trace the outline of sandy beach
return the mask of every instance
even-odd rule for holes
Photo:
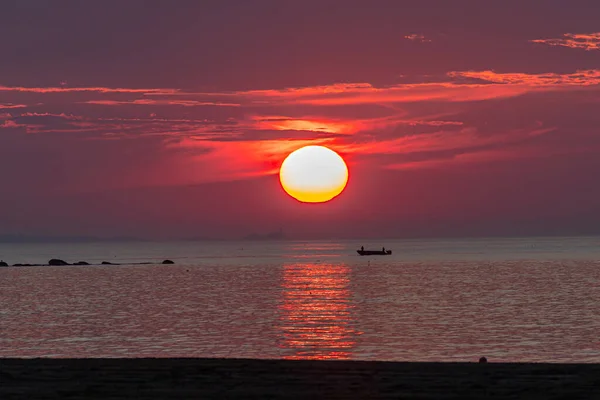
[[[281,398],[322,398],[389,399],[394,398],[413,399],[517,399],[581,399],[600,398],[600,364],[531,364],[421,363],[336,361],[303,361],[222,359],[0,359],[0,399],[114,398],[118,399],[235,398],[268,399]]]

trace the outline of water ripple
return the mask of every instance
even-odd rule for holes
[[[380,360],[445,361],[474,360],[483,355],[499,361],[600,362],[600,343],[596,334],[600,329],[600,270],[596,261],[577,260],[416,262],[380,261],[365,264],[364,260],[349,262],[311,262],[294,259],[284,263],[169,266],[0,268],[0,357],[218,357],[376,359]]]

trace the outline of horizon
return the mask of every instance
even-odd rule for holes
[[[197,238],[191,237],[185,238],[165,238],[159,239],[147,238],[81,237],[44,237],[9,235],[0,235],[0,244],[80,244],[113,243],[117,244],[132,243],[149,243],[206,242],[247,242],[264,243],[269,242],[274,243],[283,242],[332,242],[337,241],[341,242],[364,241],[474,241],[513,239],[517,240],[522,239],[536,240],[551,239],[589,239],[600,238],[600,234],[584,234],[580,235],[526,235],[520,236],[516,235],[508,236],[503,235],[489,236],[454,236],[390,237],[344,237],[306,238],[285,236],[277,239],[241,237],[237,238]]]

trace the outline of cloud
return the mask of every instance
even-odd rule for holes
[[[565,33],[562,38],[558,38],[540,39],[530,40],[530,42],[543,44],[551,46],[557,46],[566,47],[574,49],[582,49],[587,51],[600,50],[600,32],[593,33],[587,33],[581,34]]]
[[[0,129],[5,128],[18,128],[24,126],[19,124],[13,120],[4,120],[0,125]]]
[[[519,73],[498,73],[489,70],[483,71],[473,71],[451,72],[448,75],[454,78],[463,78],[476,79],[486,83],[519,86],[525,86],[533,90],[538,88],[551,89],[571,88],[577,86],[591,86],[600,84],[600,70],[596,69],[592,70],[583,70],[568,74],[548,73],[535,74]]]
[[[3,109],[11,109],[22,108],[26,108],[27,106],[28,105],[18,104],[6,104],[0,103],[0,110]]]
[[[26,133],[34,134],[51,133],[87,133],[81,138],[86,139],[113,140],[118,139],[132,139],[153,136],[173,137],[174,135],[181,136],[195,136],[203,134],[209,135],[214,134],[228,134],[234,131],[235,124],[227,121],[217,121],[205,119],[188,119],[148,117],[144,118],[106,117],[96,118],[63,113],[48,113],[26,112],[16,115],[4,114],[4,118],[11,123],[5,123],[6,127],[22,127]]]
[[[357,129],[350,121],[330,120],[323,118],[308,118],[298,119],[282,116],[257,116],[252,119],[256,122],[255,128],[264,130],[293,131],[306,131],[332,133],[351,133]]]
[[[223,93],[205,93],[201,95],[234,99],[249,106],[266,105],[299,105],[332,106],[367,104],[389,104],[439,101],[452,102],[463,102],[515,97],[529,92],[570,89],[600,84],[600,69],[577,71],[569,74],[549,73],[532,74],[522,73],[500,73],[489,70],[479,71],[459,71],[449,72],[445,78],[437,82],[400,84],[383,87],[376,87],[369,83],[340,83],[322,86],[280,89],[257,90]],[[181,92],[176,95],[186,95]]]
[[[452,71],[434,80],[411,82],[379,87],[369,83],[338,83],[316,86],[237,91],[197,92],[174,89],[146,89],[76,88],[74,93],[67,88],[28,88],[26,92],[16,90],[4,92],[3,104],[11,105],[10,113],[1,114],[0,127],[4,131],[51,137],[51,140],[69,142],[73,148],[85,147],[79,142],[96,143],[100,148],[112,148],[106,144],[128,143],[128,149],[151,141],[154,151],[165,152],[157,156],[166,163],[174,164],[183,181],[223,180],[275,173],[285,154],[307,143],[326,144],[343,154],[351,163],[375,165],[382,168],[428,168],[446,163],[471,162],[487,162],[506,159],[507,152],[518,151],[528,143],[560,132],[566,138],[565,121],[532,123],[544,119],[526,110],[542,92],[544,101],[553,101],[556,107],[544,114],[559,115],[565,107],[561,100],[567,94],[575,99],[591,98],[600,82],[600,70],[585,70],[568,73],[546,73],[500,72],[488,70]],[[164,174],[147,179],[155,184],[169,178]],[[555,145],[575,151],[566,141]],[[21,104],[36,104],[36,106],[13,107]],[[550,153],[550,146],[539,151]],[[590,94],[581,95],[583,88]]]
[[[482,134],[476,127],[468,127],[455,131],[440,130],[435,132],[407,135],[369,143],[363,143],[359,146],[349,146],[345,148],[346,152],[365,154],[403,154],[452,151],[467,151],[486,147],[518,143],[552,132],[555,128],[539,128],[531,127],[502,132],[491,135]]]
[[[85,104],[102,105],[114,106],[127,105],[145,105],[158,106],[167,105],[188,107],[207,106],[236,107],[241,105],[237,103],[211,102],[192,100],[183,100],[179,99],[167,100],[141,99],[137,99],[135,100],[126,101],[108,100],[92,100],[81,102]]]
[[[537,156],[543,156],[548,154],[547,149],[538,149],[534,152],[526,145],[541,136],[554,132],[556,128],[524,129],[518,129],[489,136],[482,135],[476,129],[470,128],[457,132],[445,141],[440,136],[444,133],[438,133],[408,138],[387,146],[394,145],[399,148],[396,153],[401,161],[386,166],[391,169],[408,169],[438,167],[445,163],[457,164],[495,162],[510,159]]]
[[[304,116],[297,118],[286,116],[253,116],[250,128],[257,130],[296,131],[305,131],[319,133],[331,133],[344,135],[348,135],[392,127],[402,125],[412,126],[423,125],[437,127],[450,125],[459,126],[463,123],[459,121],[430,120],[415,118],[407,118],[402,115],[393,114],[387,117],[362,119],[349,117],[343,118],[329,118],[325,116]]]
[[[42,94],[47,93],[62,93],[85,92],[108,93],[130,93],[153,94],[173,94],[179,91],[176,89],[160,89],[154,88],[154,89],[120,88],[96,87],[34,87],[12,86],[4,86],[0,85],[0,92],[21,92],[38,93]]]
[[[404,38],[411,41],[423,43],[427,42],[431,42],[433,41],[427,38],[422,34],[418,34],[412,33],[414,34],[405,35]]]
[[[456,71],[450,72],[435,81],[405,83],[381,87],[377,87],[370,83],[336,83],[328,85],[288,88],[222,92],[192,92],[179,89],[157,88],[142,89],[130,88],[86,87],[16,87],[0,86],[0,92],[39,94],[47,95],[60,94],[65,95],[77,93],[79,97],[72,102],[93,105],[118,106],[168,106],[191,107],[211,106],[229,108],[254,108],[280,106],[343,106],[371,104],[376,105],[389,105],[407,103],[440,101],[445,102],[466,102],[515,97],[529,92],[570,89],[600,84],[600,69],[591,69],[562,74],[552,72],[535,74],[516,72],[506,72],[502,73],[489,70],[477,71]],[[19,108],[25,106],[10,102],[4,108]],[[46,103],[52,104],[52,98],[45,98]]]

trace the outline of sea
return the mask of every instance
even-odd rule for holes
[[[128,357],[200,357],[282,359],[334,359],[404,361],[476,361],[483,355],[493,362],[599,363],[600,353],[600,237],[553,237],[547,238],[435,239],[420,240],[238,241],[56,243],[0,244],[0,258],[10,263],[47,263],[50,258],[98,263],[106,261],[121,265],[14,267],[0,268],[0,357]],[[356,250],[363,246],[367,249],[392,249],[389,256],[359,256]],[[173,265],[160,264],[165,258],[175,261]]]

